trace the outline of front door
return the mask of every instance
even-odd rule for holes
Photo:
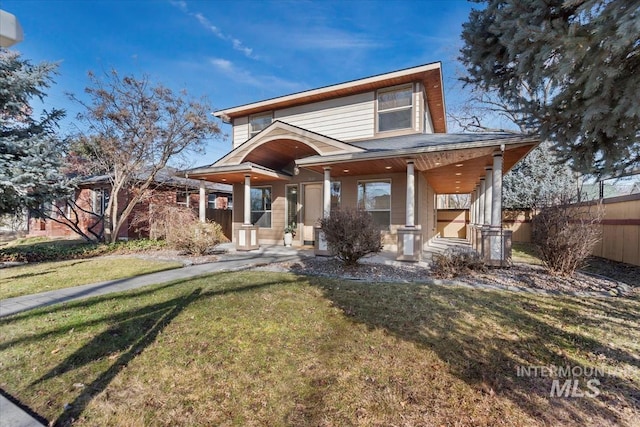
[[[303,231],[303,238],[304,244],[313,244],[315,238],[314,235],[314,227],[319,224],[319,222],[322,217],[322,183],[304,184],[304,195],[303,218],[304,224]]]

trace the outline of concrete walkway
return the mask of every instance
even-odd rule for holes
[[[7,299],[0,301],[0,317],[8,316],[16,313],[55,304],[83,299],[115,292],[119,292],[151,285],[192,278],[202,275],[224,271],[235,271],[276,262],[287,262],[298,261],[305,257],[314,255],[312,251],[297,250],[280,246],[271,246],[255,251],[243,253],[239,252],[221,255],[218,261],[212,263],[196,265],[129,278],[108,281],[60,289],[46,292]]]
[[[30,414],[24,409],[0,392],[0,427],[41,427],[47,425],[40,421]]]

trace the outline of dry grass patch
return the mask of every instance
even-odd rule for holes
[[[226,273],[24,313],[1,320],[0,362],[3,372],[0,386],[49,419],[63,425],[75,420],[76,425],[341,425],[631,425],[638,413],[640,370],[637,355],[640,349],[637,339],[639,302],[634,300],[602,300],[556,299],[510,293],[404,284],[369,284],[301,277],[289,274],[244,272]],[[586,399],[549,399],[549,378],[517,378],[516,365],[568,364],[609,367],[615,375],[603,381],[601,397]]]
[[[131,277],[181,267],[182,263],[117,257],[119,258],[106,258],[51,262],[29,264],[21,266],[0,269],[0,300],[14,297],[104,281]]]

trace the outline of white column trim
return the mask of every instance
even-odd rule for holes
[[[249,175],[245,175],[244,188],[244,220],[243,225],[248,226],[252,225],[251,222],[251,211],[250,192],[251,186],[250,182],[251,176]]]
[[[331,174],[330,176],[331,167],[324,167],[323,194],[323,218],[326,218],[330,216],[331,206]]]
[[[484,220],[484,216],[485,208],[484,210],[485,198],[485,192],[486,188],[485,177],[481,177],[480,180],[479,189],[480,187],[479,195],[478,214],[478,223],[479,225],[483,225],[485,221]]]
[[[199,193],[199,218],[200,222],[206,222],[206,208],[208,200],[207,199],[207,195],[205,186],[205,182],[201,180],[200,182]]]
[[[492,198],[493,180],[493,174],[492,167],[485,167],[486,174],[485,177],[484,217],[483,225],[489,225],[491,221],[492,209],[492,204],[493,196]]]
[[[493,176],[492,205],[491,226],[495,228],[501,228],[502,222],[502,178],[503,160],[501,151],[493,154]]]
[[[415,227],[415,171],[414,160],[407,160],[407,175],[406,198],[406,227]]]

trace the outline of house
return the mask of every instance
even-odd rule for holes
[[[500,263],[505,258],[500,213],[502,175],[539,143],[538,138],[509,134],[448,134],[447,129],[441,64],[437,62],[216,111],[215,116],[232,125],[233,150],[211,165],[185,171],[188,177],[212,182],[232,184],[236,201],[233,218],[233,240],[239,250],[252,250],[263,244],[282,243],[284,226],[296,223],[298,230],[294,244],[301,246],[313,244],[318,254],[326,253],[326,244],[318,227],[319,219],[342,207],[357,207],[370,212],[384,233],[385,249],[397,251],[397,260],[419,260],[423,249],[437,236],[437,216],[436,195],[441,194],[470,194],[471,200],[469,235],[475,246],[488,255],[487,263]]]
[[[136,206],[125,227],[120,228],[118,239],[129,239],[149,237],[147,217],[156,205],[173,205],[189,207],[200,212],[200,220],[210,219],[216,211],[229,210],[221,215],[216,214],[216,218],[230,217],[232,205],[232,189],[230,185],[193,180],[175,176],[175,169],[167,168],[158,173],[148,197]],[[91,227],[98,234],[102,229],[101,218],[112,194],[111,183],[108,175],[98,175],[81,179],[74,196],[79,227],[85,232]],[[66,237],[76,235],[72,229],[64,224],[75,220],[75,212],[62,200],[47,207],[50,218],[39,218],[33,215],[29,218],[29,227],[28,236]],[[124,207],[129,196],[136,190],[134,186],[119,194],[119,206]],[[226,233],[231,237],[231,222],[229,222]]]

